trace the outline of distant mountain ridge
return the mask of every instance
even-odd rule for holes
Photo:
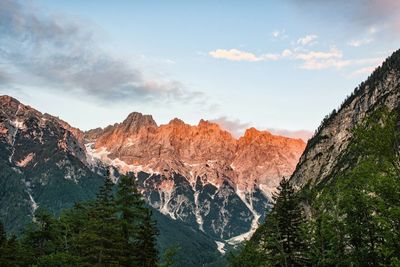
[[[298,159],[306,144],[302,140],[277,136],[250,127],[242,137],[237,139],[214,123],[202,120],[194,127],[176,118],[167,124],[158,126],[150,115],[143,115],[136,112],[132,113],[121,123],[84,132],[53,116],[41,113],[9,96],[0,96],[0,149],[2,153],[1,166],[1,190],[8,192],[1,200],[4,204],[0,208],[0,212],[7,225],[13,225],[15,231],[32,219],[33,213],[38,206],[46,207],[56,213],[78,201],[89,199],[93,197],[107,170],[118,179],[119,173],[134,172],[138,178],[139,187],[151,206],[178,223],[181,222],[197,231],[201,231],[212,240],[218,242],[221,252],[226,243],[237,243],[248,237],[264,217],[267,209],[271,202],[271,193],[282,176],[289,176],[294,169]],[[17,206],[10,207],[10,200]]]
[[[151,116],[133,112],[124,121],[102,129],[95,129],[85,133],[84,138],[87,144],[87,150],[92,162],[99,162],[115,166],[120,172],[133,172],[139,174],[140,185],[149,203],[155,208],[174,219],[179,219],[218,239],[234,242],[248,236],[257,226],[259,221],[264,218],[266,210],[271,201],[271,195],[282,177],[291,175],[305,146],[302,140],[273,135],[266,131],[259,131],[254,128],[247,129],[244,135],[237,139],[214,123],[202,119],[195,127],[175,118],[167,124],[158,126]]]
[[[244,135],[238,139],[234,138],[230,133],[220,128],[218,124],[203,120],[197,125],[193,126],[185,123],[181,120],[176,118],[172,120],[167,124],[158,126],[151,115],[143,115],[134,111],[121,123],[111,125],[103,129],[100,128],[88,131],[83,135],[87,143],[93,143],[92,147],[96,153],[106,149],[108,159],[121,161],[120,169],[124,171],[135,170],[141,170],[148,172],[166,173],[176,171],[189,177],[189,171],[208,172],[203,168],[208,161],[220,164],[211,169],[219,173],[228,173],[233,182],[245,190],[247,186],[253,187],[253,183],[265,185],[272,180],[281,178],[291,174],[296,163],[305,146],[303,140],[273,135],[267,131],[259,131],[254,128],[247,129]],[[216,183],[221,182],[216,179]]]

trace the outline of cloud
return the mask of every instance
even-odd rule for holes
[[[263,54],[258,56],[250,52],[243,51],[236,49],[228,49],[230,50],[222,49],[216,49],[216,50],[209,52],[209,55],[215,58],[222,59],[224,59],[232,61],[246,61],[250,62],[265,61],[274,61],[279,59],[279,55],[275,54]]]
[[[374,66],[377,66],[383,62],[384,57],[365,58],[359,59],[344,59],[343,52],[333,47],[329,51],[325,52],[319,51],[312,51],[305,53],[299,53],[295,55],[296,58],[304,61],[304,63],[299,67],[303,69],[314,70],[318,70],[330,68],[341,69],[346,67],[367,65],[374,64]]]
[[[225,116],[224,116],[211,120],[210,121],[218,124],[223,129],[231,133],[234,137],[238,138],[238,137],[242,136],[246,129],[250,127],[252,125],[249,123],[244,123],[237,119],[230,119]]]
[[[279,31],[274,31],[270,34],[275,38],[279,37],[280,33]]]
[[[316,51],[312,51],[304,53],[299,53],[295,55],[295,58],[304,61],[300,68],[311,70],[317,70],[330,68],[334,68],[339,69],[347,66],[351,64],[351,60],[343,60],[343,52],[335,48],[331,48],[328,52]]]
[[[370,43],[373,42],[373,39],[369,38],[371,39],[364,39],[356,40],[352,40],[348,42],[348,45],[354,47],[359,47]]]
[[[338,67],[347,65],[347,61],[341,60],[343,56],[343,52],[333,47],[328,51],[305,51],[299,52],[288,49],[284,49],[280,54],[266,54],[256,55],[250,52],[233,49],[225,50],[227,49],[219,49],[209,52],[209,55],[215,58],[228,60],[233,61],[246,61],[250,62],[267,61],[274,61],[285,58],[295,60],[300,60],[305,61],[301,68],[310,69],[320,69],[326,67],[330,67],[334,66]],[[317,65],[322,65],[318,67]]]
[[[286,50],[283,50],[281,55],[283,56],[281,57],[289,57],[293,55],[293,52],[289,49],[285,49]]]
[[[336,22],[339,20],[345,22],[346,27],[352,27],[356,29],[358,33],[367,29],[375,29],[384,27],[386,30],[384,34],[388,37],[392,37],[398,33],[400,29],[400,16],[398,15],[400,12],[400,1],[396,0],[354,0],[350,1],[346,0],[327,0],[323,1],[319,0],[306,0],[302,1],[294,0],[287,0],[304,12],[302,13],[309,17],[314,17],[314,14],[320,16],[325,20],[329,20],[330,19]]]
[[[315,44],[316,42],[315,40],[319,37],[316,35],[305,35],[307,36],[302,37],[297,40],[297,44],[299,44],[303,46]]]
[[[282,60],[301,61],[299,68],[309,70],[337,69],[341,69],[352,66],[358,66],[374,64],[376,66],[381,63],[384,59],[383,57],[358,59],[348,59],[344,58],[343,52],[335,47],[331,47],[328,51],[316,51],[305,49],[304,47],[300,47],[293,50],[285,49],[280,53],[276,54],[265,54],[257,55],[250,52],[238,50],[239,49],[219,49],[209,52],[209,55],[215,58],[233,61],[245,61],[249,62],[272,61]]]
[[[299,138],[306,142],[313,136],[313,132],[305,130],[300,130],[294,131],[283,129],[269,128],[271,129],[266,129],[270,132],[275,135],[285,136],[291,138]]]
[[[55,17],[41,13],[28,2],[22,2],[11,0],[1,0],[0,5],[0,59],[5,62],[8,68],[13,70],[14,80],[24,84],[50,88],[57,91],[68,91],[88,95],[98,100],[107,101],[136,101],[165,99],[169,101],[186,101],[194,97],[198,97],[201,93],[188,91],[180,82],[166,79],[150,79],[139,69],[133,66],[125,59],[114,56],[101,49],[97,40],[96,31],[86,24],[69,20],[61,16]]]
[[[335,48],[331,48],[330,51],[326,52],[318,51],[312,51],[304,53],[300,53],[296,54],[296,57],[297,59],[301,59],[306,61],[313,60],[318,60],[323,59],[323,60],[335,58],[341,58],[343,57],[343,53],[339,50]]]
[[[283,29],[284,30],[276,30],[271,33],[271,34],[274,39],[285,39],[289,36],[285,33],[287,32]]]

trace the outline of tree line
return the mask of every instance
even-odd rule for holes
[[[146,205],[137,188],[133,177],[121,176],[115,190],[115,184],[107,177],[94,200],[83,203],[78,203],[73,207],[63,211],[59,217],[55,217],[47,211],[39,207],[34,216],[33,222],[25,228],[20,237],[6,235],[3,225],[0,225],[0,266],[44,266],[48,267],[61,266],[124,266],[129,267],[138,266],[149,267],[162,266],[166,267],[172,264],[172,254],[167,252],[167,258],[164,263],[159,263],[159,259],[157,247],[157,240],[158,231],[152,217],[151,211]]]

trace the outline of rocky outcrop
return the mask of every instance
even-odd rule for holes
[[[310,139],[304,152],[300,159],[295,171],[290,179],[296,186],[301,187],[307,184],[315,185],[330,178],[334,171],[340,157],[347,148],[352,136],[352,131],[357,124],[379,107],[386,106],[390,111],[399,108],[400,98],[400,51],[397,51],[389,58],[370,76],[366,82],[362,83],[346,101],[345,101],[337,112],[335,111],[325,119],[312,139]]]

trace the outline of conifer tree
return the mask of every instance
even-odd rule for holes
[[[137,240],[136,244],[136,249],[138,253],[138,262],[141,264],[138,266],[149,267],[153,267],[157,266],[158,258],[157,241],[158,231],[156,227],[156,223],[152,219],[152,214],[151,210],[147,209],[144,215],[143,221],[139,228]]]
[[[60,216],[60,232],[62,243],[63,251],[75,256],[79,257],[83,257],[89,254],[92,249],[88,247],[94,239],[96,233],[91,229],[93,218],[89,217],[90,210],[94,207],[94,203],[90,202],[84,203],[76,203],[73,208],[64,210]]]
[[[287,179],[282,179],[278,188],[278,193],[273,196],[275,204],[270,214],[268,214],[265,224],[265,229],[263,230],[264,248],[266,254],[266,258],[271,266],[305,266],[307,263],[307,256],[308,248],[303,228],[306,222],[301,205],[300,201],[296,194],[294,189]]]
[[[89,219],[87,232],[84,235],[86,239],[84,246],[86,250],[85,257],[87,261],[94,265],[105,266],[117,266],[119,263],[121,255],[121,250],[122,244],[120,231],[118,231],[118,223],[116,213],[115,202],[113,194],[113,188],[114,184],[110,178],[106,177],[104,184],[100,189],[96,199],[89,209],[88,214]]]
[[[32,258],[31,257],[27,257],[28,255],[21,250],[20,244],[17,239],[17,238],[14,234],[10,237],[5,239],[1,246],[0,247],[0,266],[8,267],[9,266],[27,266],[32,263]]]
[[[117,194],[116,195],[116,202],[118,215],[118,219],[121,229],[123,237],[123,254],[125,263],[124,266],[132,266],[139,261],[138,250],[135,244],[138,242],[138,238],[139,228],[143,222],[146,213],[146,209],[144,201],[138,191],[133,177],[121,176],[119,181]]]
[[[6,231],[5,232],[4,226],[2,222],[0,222],[0,247],[4,244],[5,244],[7,240]]]
[[[29,247],[32,251],[36,258],[41,256],[56,252],[60,242],[59,237],[59,232],[57,221],[51,213],[43,208],[39,208],[35,213],[35,218],[34,222],[30,225],[24,233],[24,236],[22,242],[25,247]]]
[[[257,230],[254,234],[251,240],[247,241],[239,256],[231,256],[229,260],[231,266],[236,267],[283,266],[287,267],[300,266],[306,266],[309,264],[308,255],[308,234],[304,229],[307,222],[304,216],[299,197],[288,180],[284,178],[280,183],[277,192],[272,196],[275,203],[271,211],[267,214],[266,221]]]

